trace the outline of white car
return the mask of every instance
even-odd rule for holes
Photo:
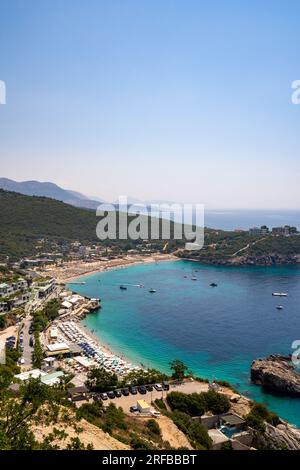
[[[163,389],[162,385],[160,384],[155,384],[154,387],[157,391],[162,391]]]
[[[25,359],[24,358],[20,358],[19,362],[20,364],[24,364],[25,363]]]

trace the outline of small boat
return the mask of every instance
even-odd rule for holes
[[[197,277],[192,277],[191,280],[196,281],[197,279]]]
[[[283,308],[283,306],[279,305],[275,308],[277,308],[277,310],[282,310]]]
[[[127,290],[127,287],[123,285],[120,285],[120,289],[123,290]]]
[[[153,288],[152,287],[149,291],[149,293],[154,293],[157,291]]]
[[[274,292],[273,291],[272,296],[287,297],[288,295],[287,293],[281,292]]]
[[[187,275],[184,275],[184,278],[187,278]]]
[[[217,283],[213,282],[209,285],[212,287],[216,287],[219,285]]]

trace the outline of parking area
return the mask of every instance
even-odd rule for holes
[[[208,384],[200,382],[193,381],[189,381],[179,385],[170,384],[170,388],[169,391],[158,391],[154,389],[150,393],[149,391],[145,394],[138,393],[135,395],[123,396],[119,398],[109,399],[103,402],[106,406],[112,402],[117,406],[121,406],[125,413],[130,414],[130,407],[136,405],[138,400],[144,400],[149,404],[156,399],[165,398],[167,394],[173,391],[176,391],[188,394],[193,393],[197,393],[204,392],[208,391]]]

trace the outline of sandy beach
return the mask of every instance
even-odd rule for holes
[[[89,262],[80,260],[65,262],[62,266],[52,265],[47,266],[42,270],[38,270],[38,273],[42,276],[49,276],[55,278],[60,283],[64,283],[73,281],[79,277],[81,277],[113,269],[118,269],[126,267],[130,265],[154,263],[163,261],[178,260],[178,258],[171,254],[161,254],[159,253],[151,256],[133,255],[129,255],[116,259],[105,259]]]
[[[71,282],[77,278],[90,275],[109,270],[126,268],[126,267],[139,264],[147,264],[156,263],[173,260],[176,261],[180,259],[171,254],[161,254],[159,253],[151,256],[131,255],[122,258],[109,260],[98,260],[93,262],[75,261],[67,262],[62,266],[51,265],[42,270],[38,271],[41,276],[50,276],[56,279],[57,283],[64,283]],[[93,342],[97,343],[98,347],[106,353],[110,355],[114,355],[129,363],[134,361],[132,361],[124,355],[112,350],[109,344],[106,343],[85,326],[82,322],[74,318],[73,321],[75,321],[84,334]],[[140,366],[142,364],[134,364]]]

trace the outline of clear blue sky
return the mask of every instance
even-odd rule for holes
[[[1,175],[19,180],[33,179],[55,182],[59,185],[110,200],[123,193],[140,199],[160,199],[205,203],[208,207],[283,208],[299,208],[300,184],[299,136],[300,132],[300,106],[291,105],[291,81],[300,78],[300,2],[296,0],[279,1],[187,0],[0,0],[0,78],[7,84],[7,104],[0,107],[0,151]]]

